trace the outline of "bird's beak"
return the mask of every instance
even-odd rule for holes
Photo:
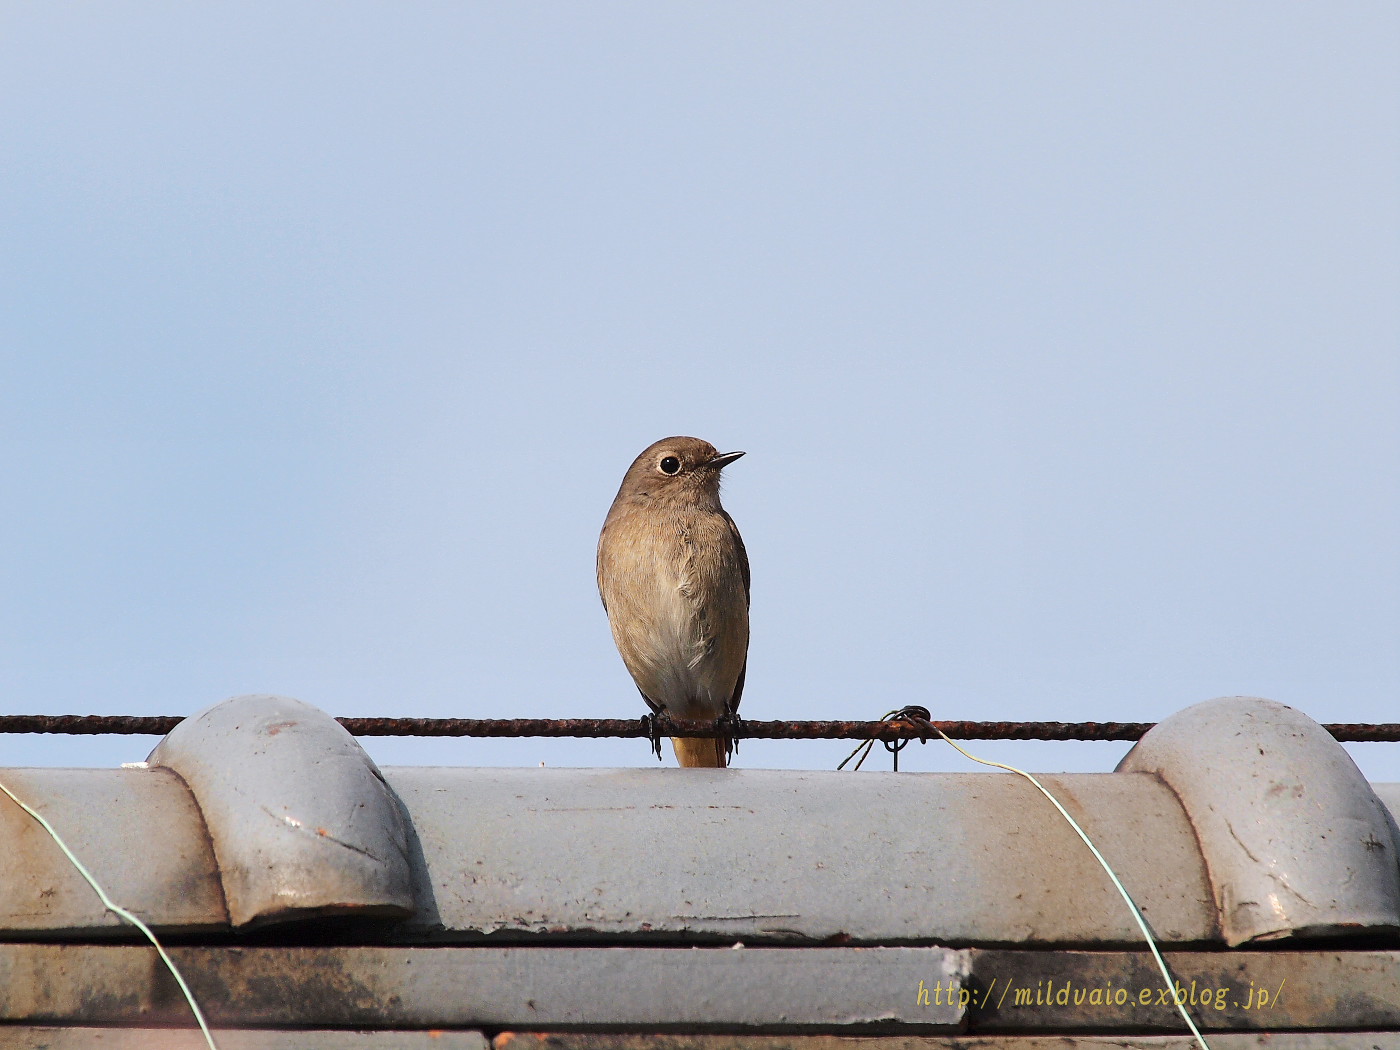
[[[706,462],[703,466],[719,470],[728,465],[747,453],[741,451],[718,455]]]

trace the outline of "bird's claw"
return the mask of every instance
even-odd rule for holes
[[[727,759],[737,752],[739,748],[739,741],[743,734],[744,724],[737,712],[731,711],[719,716],[716,720],[716,726],[723,740]]]
[[[650,746],[658,761],[662,761],[661,736],[658,720],[654,713],[649,713],[641,717],[641,722],[644,734],[650,742]]]

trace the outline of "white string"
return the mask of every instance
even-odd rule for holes
[[[1052,793],[1034,776],[1028,772],[1006,764],[980,758],[970,753],[935,726],[930,726],[949,744],[968,759],[981,764],[1002,769],[1026,778],[1050,801],[1088,847],[1126,903],[1143,935],[1160,970],[1168,992],[1190,1031],[1202,1050],[1210,1050],[1209,1045],[1176,993],[1173,977],[1140,910],[1113,869],[1079,824]]]
[[[106,908],[138,928],[153,945],[177,983],[192,1011],[209,1049],[218,1050],[204,1017],[185,980],[164,948],[150,929],[138,916],[112,901],[102,887],[71,850],[44,816],[17,797],[4,783],[0,781],[0,790],[40,824],[75,868],[95,891]]]

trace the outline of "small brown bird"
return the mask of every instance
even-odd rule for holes
[[[719,454],[710,443],[691,437],[670,437],[654,443],[638,456],[627,471],[600,534],[597,563],[599,589],[622,660],[652,711],[683,719],[735,718],[744,683],[749,635],[749,565],[741,535],[719,501],[720,470],[745,453]],[[671,738],[680,766],[725,767],[733,742],[728,738]]]

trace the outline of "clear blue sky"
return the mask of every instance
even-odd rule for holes
[[[743,711],[751,718],[870,717],[912,701],[945,718],[1156,719],[1212,695],[1262,694],[1329,721],[1400,720],[1400,14],[1394,3],[8,4],[0,15],[0,483],[0,691],[6,711],[183,714],[244,691],[288,693],[338,714],[634,716],[643,708],[613,648],[592,575],[597,531],[626,465],[656,437],[689,433],[750,454],[729,471],[725,498],[753,559],[753,642]],[[647,764],[641,742],[368,741],[384,764]],[[0,737],[0,764],[87,764],[143,759],[153,740]],[[980,751],[1039,769],[1111,769],[1125,746],[1003,744]],[[747,743],[740,764],[832,768],[846,745]],[[1400,780],[1400,744],[1353,749],[1373,780]],[[947,748],[926,747],[905,760],[912,769],[965,769]]]

